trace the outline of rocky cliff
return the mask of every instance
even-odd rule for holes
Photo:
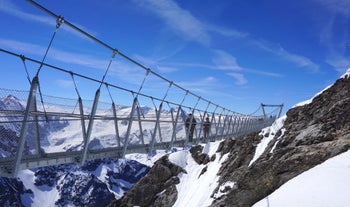
[[[262,156],[249,166],[251,158],[251,146],[254,146],[258,139],[262,139],[264,135],[253,135],[245,137],[236,141],[228,140],[224,144],[229,150],[231,159],[227,160],[222,167],[220,175],[220,183],[224,183],[228,180],[233,180],[235,184],[234,188],[229,190],[223,197],[216,199],[212,206],[232,206],[247,207],[264,198],[287,181],[301,173],[319,164],[332,157],[350,149],[350,80],[347,76],[338,80],[335,84],[315,97],[311,103],[293,108],[289,110],[283,128],[277,133],[269,144]],[[250,145],[242,149],[241,145]],[[223,149],[221,153],[227,153]],[[237,148],[241,149],[237,152]]]
[[[330,158],[350,149],[350,80],[348,76],[344,77],[336,81],[335,84],[313,98],[312,102],[304,105],[297,106],[289,110],[283,125],[278,132],[264,131],[235,139],[228,139],[222,142],[218,149],[221,155],[228,155],[228,157],[222,165],[218,174],[219,178],[218,186],[211,195],[213,202],[210,206],[226,206],[249,207],[258,201],[264,198],[286,182],[305,171],[325,161]],[[132,193],[126,193],[116,206],[133,206],[130,196],[136,198],[135,192],[143,192],[142,196],[146,197],[151,196],[150,203],[133,203],[142,206],[172,206],[176,197],[176,188],[172,187],[172,193],[168,192],[167,197],[163,197],[162,205],[158,205],[156,201],[158,196],[167,188],[159,186],[156,191],[149,191],[151,194],[143,195],[146,191],[142,191],[136,187],[146,188],[145,185],[138,184],[134,186]],[[157,164],[148,173],[156,173],[151,180],[152,185],[157,185],[154,183],[166,183],[168,179],[177,181],[171,184],[174,186],[178,181],[175,176],[182,170],[177,168],[174,173],[170,173],[168,168],[160,168]],[[258,144],[266,137],[272,137],[264,151],[256,160],[252,161],[255,152]],[[219,159],[214,157],[210,159],[206,156],[201,154],[197,147],[191,151],[195,160],[205,160],[204,165],[210,160]],[[233,182],[234,186],[229,186],[222,188],[227,182]],[[160,176],[167,171],[167,179]]]

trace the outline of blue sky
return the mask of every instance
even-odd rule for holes
[[[350,0],[310,0],[296,1],[274,0],[264,1],[242,0],[223,0],[219,1],[201,0],[136,0],[132,1],[112,0],[101,1],[93,0],[50,1],[36,0],[43,6],[142,64],[164,77],[210,101],[237,112],[250,113],[259,107],[260,103],[285,105],[284,112],[295,104],[309,98],[332,83],[350,67],[349,41]],[[41,60],[55,27],[55,19],[25,0],[1,0],[0,5],[1,30],[0,37],[0,47],[23,55]],[[65,24],[59,28],[45,62],[73,71],[101,79],[111,58],[111,51],[71,29]],[[105,80],[110,83],[137,91],[145,75],[145,71],[116,56]],[[29,86],[23,66],[19,60],[0,53],[1,68],[6,72],[0,83],[0,88],[23,89],[28,90]],[[71,97],[76,97],[71,77],[54,72],[44,68],[39,76],[44,94]],[[142,92],[162,98],[168,86],[164,81],[151,76],[146,79]],[[93,97],[96,86],[77,78],[76,83],[83,98],[89,99]],[[170,100],[181,101],[184,95],[182,91],[171,88],[168,96]],[[111,91],[117,103],[131,94],[117,94],[119,91]],[[35,74],[37,66],[27,63],[31,78]],[[188,105],[193,105],[194,99],[188,98]],[[109,99],[105,92],[102,97]]]

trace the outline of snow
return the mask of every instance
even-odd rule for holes
[[[350,68],[348,69],[347,70],[341,77],[341,78],[345,78],[350,76]]]
[[[213,200],[211,196],[214,190],[218,185],[218,181],[219,177],[217,175],[222,163],[227,159],[227,154],[222,157],[217,152],[215,161],[210,162],[206,165],[200,165],[196,163],[193,159],[191,155],[188,151],[181,151],[173,153],[168,158],[174,163],[176,163],[181,166],[185,169],[187,173],[179,173],[180,183],[176,186],[178,193],[178,198],[176,202],[172,207],[195,206],[207,206],[211,204]],[[212,143],[208,143],[203,149],[211,149],[210,152],[215,152],[218,146],[219,146],[219,142]],[[200,175],[202,171],[207,166],[207,170],[204,174]]]
[[[312,97],[311,99],[303,101],[298,103],[291,107],[293,108],[305,105],[310,104],[314,98],[322,93],[333,85],[334,84],[327,86],[327,87]],[[350,77],[350,67],[348,70],[339,78],[343,78]]]
[[[282,127],[286,118],[286,115],[285,115],[276,120],[270,127],[265,127],[267,128],[262,129],[259,135],[263,136],[263,139],[261,141],[257,146],[256,149],[254,156],[249,165],[249,166],[257,160],[263,153],[268,145],[268,144],[275,136],[275,135]],[[266,137],[264,136],[267,132],[268,134],[268,136]],[[284,134],[282,132],[282,134],[280,137]]]
[[[47,186],[38,188],[35,184],[34,180],[35,176],[34,177],[34,172],[30,170],[22,170],[20,171],[19,172],[19,176],[24,185],[27,189],[31,189],[33,192],[34,198],[29,197],[23,198],[23,205],[26,206],[43,206],[43,204],[54,204],[57,199],[59,198],[59,194],[56,188]]]
[[[288,207],[302,206],[315,207],[346,207],[350,206],[350,198],[348,190],[350,185],[350,151],[341,154],[328,160],[321,164],[303,173],[286,183],[266,198],[257,203],[252,207],[281,207],[279,206]]]

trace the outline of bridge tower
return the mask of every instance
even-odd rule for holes
[[[261,103],[261,107],[263,112],[264,117],[267,118],[267,113],[266,115],[265,107],[273,107],[278,109],[279,107],[279,111],[277,116],[276,118],[277,120],[280,116],[284,105],[282,104],[277,104],[279,105],[275,104],[265,104]]]

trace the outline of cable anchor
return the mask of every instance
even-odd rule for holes
[[[58,29],[61,25],[62,24],[64,23],[64,17],[60,16],[58,16],[56,20],[56,29]]]

